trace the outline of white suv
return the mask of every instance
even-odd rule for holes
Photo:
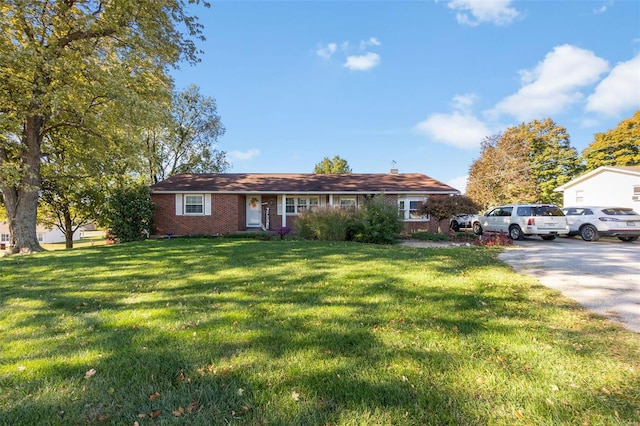
[[[570,232],[565,215],[557,206],[550,204],[512,204],[492,208],[483,215],[479,216],[473,226],[474,232],[479,235],[486,231],[493,232],[507,232],[512,240],[520,240],[526,237],[536,235],[545,240],[553,240],[559,235],[566,235]]]
[[[580,235],[584,241],[596,241],[602,236],[616,236],[621,240],[627,242],[637,241],[640,236],[640,215],[631,208],[619,207],[603,207],[582,206],[578,207],[566,207],[562,209],[566,216],[570,227],[570,231],[569,236]]]

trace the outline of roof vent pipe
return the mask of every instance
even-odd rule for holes
[[[398,168],[391,168],[389,172],[389,174],[398,174],[399,172]]]

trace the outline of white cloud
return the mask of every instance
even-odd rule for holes
[[[514,116],[523,121],[539,118],[560,112],[570,105],[582,99],[584,95],[577,89],[597,82],[601,75],[608,70],[608,62],[596,56],[593,52],[570,45],[563,45],[555,48],[532,70],[526,70],[520,71],[521,79],[523,86],[518,92],[505,98],[499,102],[491,113],[504,113]]]
[[[469,94],[457,95],[454,96],[452,104],[453,108],[460,111],[468,111],[473,104],[474,104],[478,97],[476,94],[470,93]]]
[[[512,0],[453,0],[448,3],[448,8],[458,11],[456,15],[457,21],[461,24],[465,25],[476,26],[482,23],[492,23],[498,25],[505,25],[509,24],[519,17],[519,12],[514,8],[510,6]]]
[[[491,131],[486,124],[479,120],[471,114],[457,111],[450,114],[445,114],[439,113],[433,114],[426,119],[415,126],[416,131],[426,135],[440,142],[464,149],[476,149],[484,138],[490,135]]]
[[[594,14],[601,14],[607,11],[607,6],[606,5],[602,5],[602,6],[593,10]]]
[[[347,68],[352,71],[365,71],[373,68],[380,64],[380,55],[375,53],[369,52],[365,54],[358,56],[348,56],[344,65]]]
[[[468,175],[464,175],[466,176],[460,176],[452,179],[447,182],[447,184],[458,190],[463,194],[466,192],[466,188],[468,179]]]
[[[250,149],[246,151],[232,151],[228,152],[228,155],[231,160],[242,161],[250,160],[251,159],[260,155],[261,153],[259,149]]]
[[[360,47],[361,49],[365,49],[369,46],[381,46],[381,44],[378,39],[374,37],[370,37],[368,40],[364,40],[360,42]]]
[[[613,6],[614,3],[613,0],[607,0],[607,1],[603,3],[600,7],[593,9],[593,13],[596,14],[601,14],[607,11],[609,7],[609,6]]]
[[[318,48],[316,51],[317,56],[319,56],[325,59],[329,59],[336,52],[337,48],[337,47],[336,43],[330,43],[326,45],[326,46]]]
[[[617,64],[608,76],[599,83],[594,92],[588,98],[586,108],[587,111],[595,112],[610,116],[615,116],[627,110],[640,108],[640,54],[628,61]]]

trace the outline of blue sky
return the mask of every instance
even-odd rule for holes
[[[227,132],[219,141],[219,148],[226,151],[233,166],[230,172],[299,173],[312,172],[314,165],[325,157],[342,156],[356,173],[385,173],[394,165],[403,173],[421,172],[464,191],[469,165],[478,158],[481,140],[519,123],[548,117],[567,129],[573,146],[580,151],[593,141],[594,133],[608,131],[640,107],[640,0],[571,1],[441,0],[437,1],[213,1],[211,8],[193,8],[204,27],[205,42],[200,43],[202,61],[195,66],[184,65],[173,73],[177,89],[196,83],[204,95],[214,97]]]

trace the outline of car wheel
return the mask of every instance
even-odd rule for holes
[[[451,221],[450,228],[455,232],[459,232],[460,228],[460,227],[457,221]]]
[[[509,229],[509,235],[511,239],[516,240],[520,240],[524,239],[524,235],[521,229],[518,225],[512,225]]]
[[[587,224],[580,229],[580,234],[583,240],[586,241],[597,241],[600,237],[597,229],[593,225]]]
[[[637,236],[620,236],[622,237],[618,237],[621,241],[628,242],[630,242],[637,241],[639,237]]]
[[[540,237],[544,240],[550,241],[553,240],[555,240],[556,236],[554,235],[544,235]]]
[[[476,221],[473,225],[473,230],[474,234],[478,235],[482,235],[483,234],[483,230],[481,225],[477,222]]]

